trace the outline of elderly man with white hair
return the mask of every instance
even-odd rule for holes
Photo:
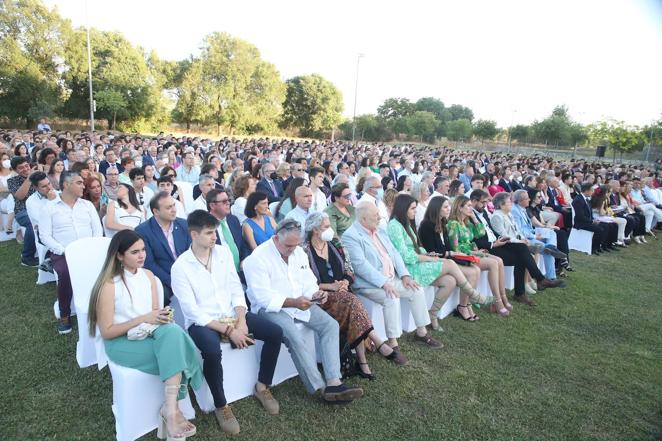
[[[364,180],[363,189],[362,188],[363,194],[358,203],[367,202],[373,204],[377,207],[380,219],[379,223],[379,227],[385,230],[389,219],[387,207],[382,200],[383,192],[383,188],[379,177],[375,176],[369,176]]]
[[[308,392],[312,394],[319,390],[326,402],[348,402],[361,397],[364,391],[358,387],[347,386],[341,382],[339,351],[339,324],[319,306],[327,301],[327,292],[320,290],[315,276],[310,267],[307,255],[299,245],[303,227],[294,219],[285,219],[278,226],[272,238],[258,246],[244,262],[243,267],[248,287],[247,294],[251,304],[251,309],[261,317],[281,327],[283,331],[283,341],[288,348],[301,379]],[[317,335],[319,342],[318,348],[321,355],[325,378],[323,378],[317,366],[315,348],[308,345],[296,325],[298,323],[303,324]]]
[[[399,352],[398,339],[402,333],[400,310],[400,298],[407,298],[416,328],[415,340],[433,349],[442,347],[441,343],[432,338],[425,326],[431,323],[423,289],[412,279],[400,255],[394,247],[385,231],[378,228],[380,221],[379,210],[375,204],[365,201],[359,203],[356,208],[356,222],[342,235],[341,242],[353,265],[355,278],[352,287],[357,294],[362,295],[383,306],[385,327],[389,345]]]

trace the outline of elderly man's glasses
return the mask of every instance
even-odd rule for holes
[[[229,198],[226,199],[211,201],[211,203],[227,204],[231,203],[230,202]]]
[[[274,234],[277,234],[282,231],[290,231],[297,230],[301,231],[301,224],[297,221],[290,219],[282,222],[277,228]]]

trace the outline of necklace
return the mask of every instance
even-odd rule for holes
[[[192,249],[191,247],[191,250],[193,254],[196,259],[207,271],[211,272],[210,266],[212,257],[212,253],[210,249],[209,255],[207,259],[207,262],[205,263],[201,260],[198,257]]]
[[[312,244],[314,249],[319,253],[317,254],[323,254],[324,251],[327,246],[327,243],[325,242],[323,242],[322,246],[318,248],[311,240],[311,244]]]

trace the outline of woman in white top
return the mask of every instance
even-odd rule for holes
[[[424,218],[428,205],[430,194],[429,188],[426,183],[422,182],[417,182],[413,187],[411,191],[411,195],[417,202],[415,220],[416,228],[418,229],[421,223]]]
[[[246,174],[236,178],[233,184],[233,191],[235,200],[231,208],[231,213],[238,218],[239,222],[243,224],[247,217],[244,213],[248,196],[256,191],[256,180],[249,175]]]
[[[188,383],[196,390],[202,385],[202,372],[195,345],[183,329],[172,322],[171,309],[161,308],[155,276],[143,267],[146,256],[144,242],[138,234],[131,230],[124,230],[117,233],[111,240],[103,267],[93,288],[89,306],[89,331],[92,336],[96,335],[97,326],[103,340],[107,356],[113,363],[154,375],[158,375],[165,384],[165,402],[160,412],[159,438],[182,440],[195,434],[196,427],[184,418],[176,401],[186,396]],[[128,339],[128,332],[137,327],[145,329],[156,328],[142,339]]]
[[[145,213],[144,208],[140,206],[134,189],[129,185],[120,183],[117,193],[117,200],[109,203],[107,208],[107,212],[105,220],[105,226],[108,233],[114,234],[118,231],[129,229],[132,230],[145,220]]]
[[[7,214],[6,218],[2,215],[0,215],[0,220],[4,221],[0,225],[0,231],[5,231],[9,234],[13,234],[12,226],[14,221],[13,204],[9,204],[10,201],[4,201],[11,194],[8,188],[8,179],[14,175],[12,170],[8,153],[3,153],[0,157],[0,202],[2,202],[2,212]]]

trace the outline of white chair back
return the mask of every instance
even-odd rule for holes
[[[65,253],[70,276],[73,294],[73,302],[77,311],[79,340],[77,344],[77,351],[76,356],[79,366],[83,368],[97,363],[97,350],[94,339],[90,335],[88,329],[88,309],[92,289],[101,270],[106,257],[110,239],[105,237],[91,237],[77,240],[66,247]]]
[[[185,210],[188,214],[193,210],[194,204],[193,191],[193,187],[190,183],[182,181],[176,181],[175,184],[178,189],[178,193],[184,200]]]

